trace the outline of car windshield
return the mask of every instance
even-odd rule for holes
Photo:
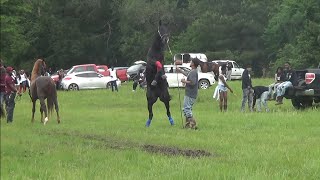
[[[233,62],[234,66],[234,68],[239,68],[239,65],[235,62]]]

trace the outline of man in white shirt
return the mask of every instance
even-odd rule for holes
[[[117,84],[116,82],[118,78],[117,79],[116,70],[114,70],[114,67],[111,67],[110,75],[111,79],[111,83],[110,81],[112,90],[113,92],[114,90],[118,91]]]

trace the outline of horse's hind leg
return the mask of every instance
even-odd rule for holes
[[[149,117],[149,118],[146,123],[146,127],[149,127],[151,123],[153,116],[153,112],[152,108],[153,104],[157,101],[157,97],[151,96],[147,96],[148,105]]]
[[[36,101],[32,101],[32,118],[31,122],[33,123],[34,121],[35,107]]]
[[[54,103],[57,116],[57,122],[60,123],[59,109],[57,98],[55,98]]]
[[[160,100],[164,103],[166,108],[167,114],[168,119],[171,125],[174,125],[174,121],[172,117],[171,118],[170,107],[170,103],[169,105],[170,97],[168,96],[166,97],[160,98]]]
[[[39,97],[41,107],[40,108],[42,112],[41,113],[41,121],[43,118],[43,111],[45,114],[45,118],[43,124],[44,122],[44,125],[49,121],[48,116],[48,111],[45,103],[45,99],[41,97],[40,99]]]

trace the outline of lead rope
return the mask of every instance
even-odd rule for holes
[[[182,109],[181,100],[180,85],[178,76],[177,67],[176,63],[174,61],[175,66],[176,65],[177,82],[178,82],[178,92],[179,102],[180,114],[182,126],[182,128],[184,128],[184,124],[183,120]],[[173,56],[172,52],[168,43],[167,42],[167,46],[171,55],[172,56]]]

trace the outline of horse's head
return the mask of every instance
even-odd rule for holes
[[[42,59],[37,60],[39,61],[38,64],[39,62],[38,66],[39,66],[38,74],[42,75],[43,77],[45,75],[46,71],[46,64],[44,60]]]
[[[43,76],[45,75],[46,71],[46,65],[44,60],[43,59],[39,59],[35,62],[31,75],[31,81],[35,80],[38,77],[42,75]]]
[[[164,46],[168,44],[169,40],[169,38],[170,34],[167,26],[162,24],[161,20],[159,21],[158,32],[159,37],[160,35],[161,41]]]

